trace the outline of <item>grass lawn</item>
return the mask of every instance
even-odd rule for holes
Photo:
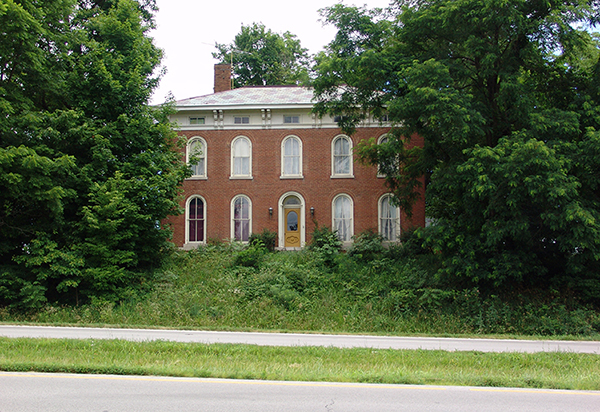
[[[0,371],[27,371],[142,375],[308,381],[362,382],[408,384],[487,386],[589,390],[600,390],[600,355],[561,353],[495,353],[412,350],[377,350],[364,348],[346,349],[315,347],[266,347],[250,345],[177,343],[161,341],[145,342],[133,342],[118,340],[16,339],[0,338]]]

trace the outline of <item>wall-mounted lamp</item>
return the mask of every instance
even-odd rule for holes
[[[311,207],[310,209],[310,213],[311,217],[314,217],[314,213],[315,211],[314,207]]]
[[[271,207],[269,207],[269,216],[272,217],[273,213],[273,208]]]

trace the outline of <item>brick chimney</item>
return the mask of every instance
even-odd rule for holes
[[[231,64],[214,64],[214,93],[231,90]]]

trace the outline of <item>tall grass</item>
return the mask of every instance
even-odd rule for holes
[[[314,250],[269,253],[262,247],[242,249],[240,247],[222,246],[209,246],[186,252],[177,252],[170,263],[159,272],[150,291],[119,303],[101,302],[74,307],[61,307],[50,305],[36,312],[23,314],[0,308],[0,321],[18,321],[57,324],[98,324],[137,327],[157,327],[229,330],[267,330],[392,334],[478,335],[507,334],[597,337],[600,330],[600,315],[591,308],[574,305],[560,298],[515,295],[510,297],[484,296],[476,289],[453,289],[439,283],[424,260],[394,256],[394,251],[379,252],[366,260],[360,253],[341,253],[324,255]]]

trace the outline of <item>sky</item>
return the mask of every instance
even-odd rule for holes
[[[149,33],[155,40],[155,44],[164,51],[163,65],[167,70],[152,98],[151,104],[159,104],[164,102],[168,94],[172,93],[177,100],[209,94],[213,93],[214,65],[217,61],[210,54],[216,50],[215,43],[230,44],[241,30],[241,26],[256,23],[263,23],[267,29],[280,34],[288,31],[297,37],[310,54],[314,54],[322,50],[334,38],[336,31],[333,26],[323,26],[318,10],[336,4],[337,0],[233,0],[226,1],[185,0],[156,0],[159,10],[155,16],[157,28]],[[344,0],[343,4],[361,6],[365,5],[369,8],[387,7],[391,0]]]

